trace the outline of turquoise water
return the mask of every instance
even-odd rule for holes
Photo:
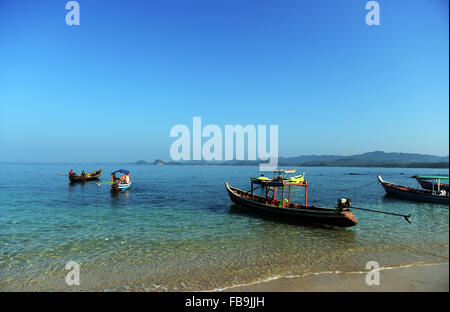
[[[408,224],[403,218],[354,210],[359,225],[347,229],[318,226],[289,224],[250,213],[231,204],[223,182],[245,190],[249,189],[249,177],[259,175],[258,167],[212,166],[144,166],[121,164],[110,165],[20,164],[0,164],[2,175],[7,178],[0,191],[0,290],[70,291],[75,290],[131,290],[136,291],[211,290],[259,281],[278,276],[298,275],[313,272],[338,271],[345,272],[364,271],[366,262],[378,261],[383,268],[428,263],[448,263],[449,217],[447,205],[417,203],[389,198],[378,183],[367,184],[376,181],[376,174],[379,170],[385,180],[414,187],[418,184],[410,177],[416,174],[427,175],[448,174],[448,170],[439,169],[297,168],[298,172],[305,172],[309,183],[308,202],[317,206],[333,207],[338,197],[352,197],[354,206],[413,215],[413,224]],[[70,186],[67,177],[58,177],[55,173],[67,173],[71,167],[77,172],[103,168],[102,181],[108,181],[108,173],[120,168],[130,169],[133,180],[132,188],[124,193],[112,194],[108,185],[99,186],[94,182]],[[69,260],[80,263],[80,286],[65,285],[66,264]],[[303,203],[303,189],[293,193],[293,199]]]

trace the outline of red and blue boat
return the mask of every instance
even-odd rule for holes
[[[132,181],[130,177],[130,172],[127,170],[123,169],[119,169],[111,173],[111,187],[113,192],[117,192],[124,191],[130,189]],[[115,175],[119,173],[123,174],[119,178]]]

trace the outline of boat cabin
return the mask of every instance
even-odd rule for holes
[[[303,187],[305,190],[305,207],[307,207],[307,195],[308,181],[303,178],[305,174],[303,174],[297,178],[290,176],[296,172],[295,170],[278,169],[273,171],[273,179],[270,179],[262,175],[257,178],[250,177],[251,187],[250,193],[253,197],[253,191],[258,188],[262,187],[265,192],[265,197],[272,202],[276,200],[277,189],[281,188],[282,199],[279,204],[280,207],[289,207],[291,203],[291,199],[292,187]],[[254,185],[261,185],[255,188]]]
[[[296,171],[295,169],[290,170],[284,169],[277,169],[273,171],[273,179],[275,179],[279,177],[280,176],[285,180],[289,180],[289,178],[291,178]]]
[[[111,173],[111,181],[114,182],[118,181],[121,183],[129,183],[129,171],[124,169],[120,169]],[[122,176],[118,177],[115,175],[118,173],[122,173]],[[127,180],[128,178],[128,182]]]

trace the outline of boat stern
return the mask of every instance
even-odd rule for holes
[[[357,220],[352,211],[351,210],[347,210],[342,212],[343,216],[344,215],[346,221],[344,222],[346,227],[349,227],[357,225]]]

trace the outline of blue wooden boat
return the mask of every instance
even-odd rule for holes
[[[415,176],[415,177],[417,181],[424,189],[438,191],[436,192],[440,192],[440,190],[444,190],[449,193],[449,186],[448,182],[449,178],[448,176]],[[447,185],[446,183],[442,183],[440,182],[444,180],[444,181],[447,180]]]
[[[129,176],[130,172],[127,170],[123,169],[119,169],[111,173],[111,187],[113,192],[117,192],[124,191],[130,189],[132,181],[130,177]],[[118,173],[124,174],[120,177],[116,177],[117,172]]]
[[[411,188],[399,185],[384,181],[378,172],[378,179],[380,183],[383,187],[387,193],[403,199],[418,201],[423,202],[427,202],[443,204],[449,204],[449,193],[444,190],[436,191],[419,189]]]

